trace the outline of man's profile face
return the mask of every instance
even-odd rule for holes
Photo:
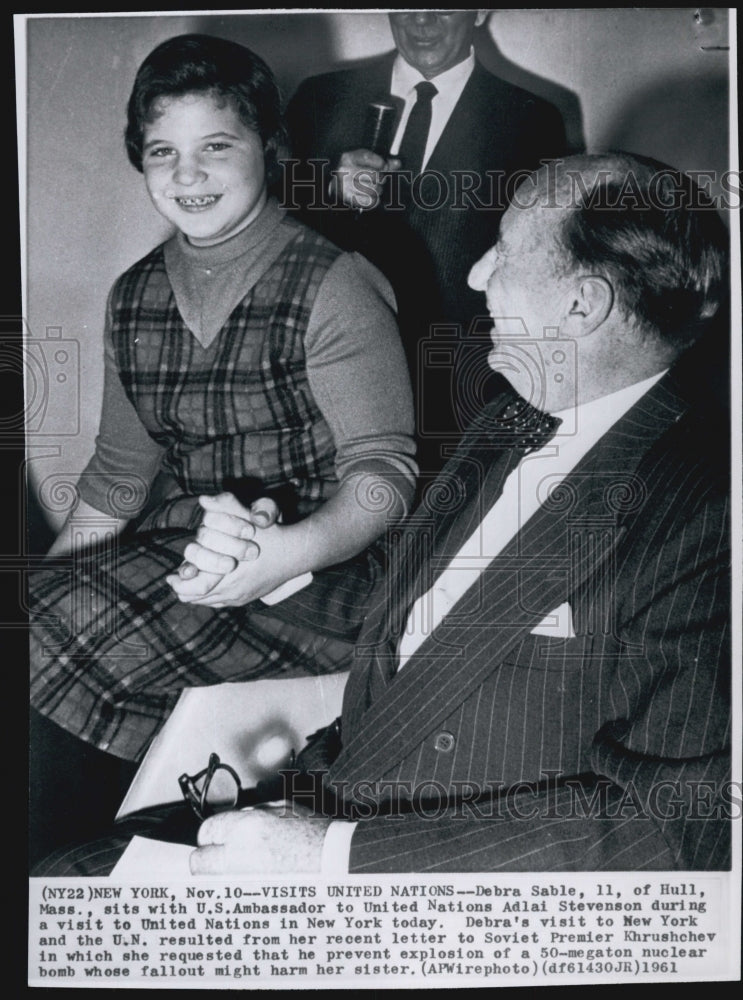
[[[405,60],[427,79],[432,79],[466,59],[469,54],[475,26],[483,21],[482,11],[448,11],[440,12],[421,10],[420,11],[389,13],[389,20],[396,47]]]
[[[559,209],[538,204],[538,190],[531,186],[518,205],[512,204],[502,218],[497,242],[472,268],[468,279],[470,287],[485,293],[489,312],[493,320],[493,349],[488,359],[491,366],[505,376],[517,392],[537,406],[541,405],[547,387],[543,380],[552,378],[554,348],[544,332],[561,328],[563,318],[569,310],[569,300],[573,285],[561,266],[558,226],[565,213]]]

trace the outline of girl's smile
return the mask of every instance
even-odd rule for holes
[[[158,99],[154,108],[156,116],[144,128],[143,171],[148,191],[156,209],[186,235],[194,245],[210,245],[226,240],[249,225],[262,210],[267,198],[263,144],[257,133],[244,124],[232,103],[210,92],[196,92],[181,96]]]
[[[187,197],[176,197],[175,201],[183,208],[190,211],[198,211],[209,207],[217,202],[221,195],[207,195],[200,197],[193,196]]]

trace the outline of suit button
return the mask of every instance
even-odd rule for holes
[[[455,745],[455,738],[453,734],[447,731],[443,731],[436,735],[434,743],[434,748],[437,752],[448,753],[452,751]]]

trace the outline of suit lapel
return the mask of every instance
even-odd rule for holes
[[[472,532],[500,493],[507,470],[502,440],[494,439],[493,427],[497,425],[498,412],[505,402],[487,406],[478,420],[469,430],[453,460],[448,463],[431,486],[424,492],[421,503],[408,520],[395,530],[395,544],[391,547],[387,573],[372,598],[365,628],[355,649],[356,656],[365,658],[364,666],[351,672],[344,696],[344,725],[348,732],[356,731],[369,705],[382,704],[378,694],[392,681],[397,661],[397,646],[411,606],[433,583],[433,569],[441,563],[447,552],[455,552]]]
[[[591,574],[600,579],[600,572],[612,557],[622,529],[623,514],[637,509],[643,498],[643,486],[633,474],[643,455],[685,409],[670,375],[657,384],[594,446],[555,492],[550,503],[543,504],[408,663],[393,679],[365,711],[361,695],[363,668],[357,671],[344,703],[344,719],[349,711],[347,733],[350,737],[335,766],[345,780],[373,780],[396,765],[478,688],[514,646],[549,612],[567,600]],[[485,496],[481,505],[470,499],[463,538],[490,504]],[[458,550],[453,531],[448,530],[449,557]],[[383,616],[377,608],[376,627],[384,629]],[[451,528],[451,518],[444,518],[443,531]]]
[[[428,160],[426,170],[445,172],[453,166],[462,166],[462,149],[467,150],[467,169],[475,171],[498,168],[499,164],[494,159],[494,151],[498,149],[497,137],[505,132],[506,118],[502,107],[505,97],[500,101],[495,90],[503,84],[476,63],[474,68]],[[487,164],[481,151],[487,149]]]
[[[367,108],[371,101],[390,100],[390,86],[392,67],[395,56],[393,52],[341,76],[344,82],[341,90],[323,88],[313,94],[313,113],[316,133],[312,135],[306,155],[316,157],[329,158],[333,163],[345,151],[356,148],[363,142]],[[328,113],[328,101],[332,108],[332,113]]]
[[[362,93],[356,97],[361,96],[364,102],[390,100],[392,71],[396,55],[395,50],[374,61],[364,74],[364,80]]]

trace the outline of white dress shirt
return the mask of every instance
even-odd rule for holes
[[[666,372],[662,371],[640,382],[576,407],[554,413],[562,422],[554,438],[541,448],[525,455],[507,478],[502,493],[429,590],[417,600],[410,612],[399,647],[398,669],[402,668],[491,563],[593,446]],[[322,872],[328,875],[347,873],[354,822],[333,821],[327,831],[322,856]]]
[[[469,56],[464,60],[432,80],[438,91],[432,100],[431,109],[431,122],[421,169],[424,169],[475,66],[474,51],[471,47]],[[392,155],[397,156],[410,113],[417,100],[416,85],[426,79],[418,70],[411,66],[398,54],[393,65],[391,88],[392,95],[405,100],[403,113],[390,149]]]
[[[505,547],[591,448],[625,412],[661,378],[662,372],[611,394],[554,414],[563,421],[554,438],[540,449],[527,454],[507,478],[501,495],[429,590],[417,600],[411,611],[400,643],[398,670],[402,667],[479,577],[483,571]],[[562,430],[570,425],[569,434]]]

